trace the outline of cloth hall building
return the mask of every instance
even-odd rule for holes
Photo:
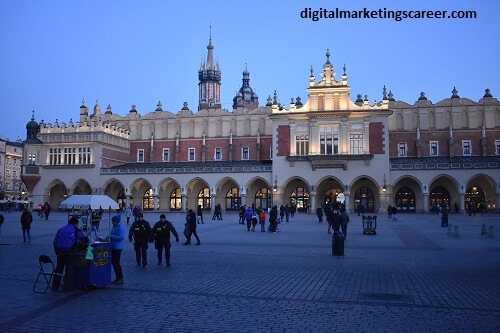
[[[476,102],[459,96],[455,87],[449,97],[435,103],[427,99],[424,93],[412,104],[395,100],[393,94],[383,89],[381,102],[374,103],[359,95],[352,101],[345,66],[341,75],[336,74],[328,52],[318,79],[311,67],[307,101],[296,98],[288,105],[281,105],[276,92],[261,106],[250,85],[250,72],[245,68],[242,86],[233,100],[233,110],[221,109],[220,94],[221,71],[213,56],[213,46],[210,38],[205,62],[199,68],[199,103],[196,111],[191,110],[186,102],[179,111],[171,112],[163,109],[159,101],[155,110],[141,114],[134,105],[124,117],[114,113],[109,105],[103,113],[97,101],[91,112],[84,101],[79,109],[79,121],[36,122],[33,117],[27,125],[27,138],[24,143],[22,175],[30,200],[36,204],[48,201],[54,208],[67,197],[76,194],[106,194],[124,206],[141,204],[144,210],[181,211],[201,205],[202,209],[213,210],[216,204],[221,204],[223,210],[235,210],[242,204],[268,207],[272,205],[295,204],[300,211],[327,203],[340,201],[352,212],[360,201],[368,212],[385,212],[388,205],[397,205],[401,212],[426,212],[432,204],[456,206],[463,212],[470,203],[484,202],[489,211],[498,211],[500,195],[500,104],[487,88],[483,98]]]

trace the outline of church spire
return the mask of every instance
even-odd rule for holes
[[[198,71],[199,83],[199,103],[198,110],[207,109],[211,107],[219,109],[221,108],[220,99],[221,72],[219,66],[219,64],[214,62],[212,38],[211,34],[212,26],[210,24],[209,42],[207,49],[207,55],[206,62],[200,66],[200,70]]]

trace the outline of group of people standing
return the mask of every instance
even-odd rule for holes
[[[256,208],[252,206],[247,207],[243,204],[240,208],[239,217],[239,224],[246,224],[247,230],[254,232],[257,224],[260,224],[261,232],[266,232],[266,222],[267,216],[265,208],[260,207]],[[269,213],[269,225],[267,229],[268,232],[277,232],[281,230],[277,226],[281,221],[278,217],[278,210],[277,206],[273,206]]]
[[[323,223],[323,210],[326,217],[327,227],[327,233],[331,234],[332,228],[335,235],[341,233],[345,239],[347,235],[347,226],[349,221],[349,217],[347,213],[343,210],[339,209],[339,207],[334,207],[333,203],[327,203],[324,208],[318,205],[316,212],[318,219],[318,223]]]

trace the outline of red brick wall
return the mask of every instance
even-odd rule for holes
[[[176,140],[170,140],[168,141],[154,141],[154,154],[150,158],[150,142],[131,142],[131,150],[129,158],[130,162],[137,162],[137,149],[144,149],[145,153],[145,162],[162,162],[163,154],[163,148],[170,148],[170,163],[175,161]],[[233,137],[233,160],[237,161],[241,160],[243,147],[249,147],[249,160],[257,160],[257,141],[256,137]],[[222,160],[227,162],[229,155],[229,138],[216,138],[210,139],[206,138],[206,144],[205,161],[214,161],[215,148],[222,148]],[[196,139],[181,139],[179,143],[180,148],[179,153],[179,162],[184,162],[188,161],[188,148],[195,148],[195,161],[202,161],[202,145],[203,141],[200,137]],[[261,159],[269,160],[269,153],[272,141],[272,137],[261,137]]]
[[[277,129],[277,147],[276,156],[289,156],[290,154],[290,129],[289,125],[279,125]]]
[[[101,159],[101,163],[102,167],[106,168],[115,166],[120,165],[126,163],[130,161],[130,154],[126,152],[122,152],[115,150],[107,148],[103,148],[102,151]]]
[[[452,148],[452,152],[454,156],[462,156],[462,140],[471,140],[472,156],[478,156],[482,155],[481,138],[481,129],[475,129],[473,130],[453,130],[453,138],[454,144]],[[421,131],[421,145],[422,156],[429,156],[430,146],[430,141],[438,141],[439,149],[439,156],[449,156],[449,148],[448,144],[449,130],[434,130],[432,131]],[[398,149],[397,144],[403,142],[407,142],[407,157],[416,157],[416,131],[411,132],[391,131],[389,134],[389,152],[391,158],[398,157]],[[496,130],[488,130],[486,133],[486,151],[488,155],[495,155],[495,150],[494,141],[500,139],[500,131]]]
[[[385,152],[384,130],[383,122],[373,122],[369,124],[369,149],[371,154],[384,154]]]

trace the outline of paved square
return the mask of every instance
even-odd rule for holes
[[[379,214],[377,236],[362,235],[361,219],[352,213],[343,257],[332,257],[331,252],[331,236],[326,234],[326,223],[318,223],[314,214],[298,214],[289,223],[283,222],[279,233],[248,232],[234,213],[225,213],[223,221],[211,221],[206,214],[206,223],[197,227],[202,246],[183,246],[174,242],[172,246],[172,267],[156,266],[156,251],[150,245],[147,268],[136,267],[132,244],[127,241],[122,256],[125,285],[96,290],[61,293],[48,291],[45,295],[33,294],[32,289],[38,270],[38,255],[47,254],[55,259],[51,242],[58,228],[66,223],[67,213],[53,213],[48,223],[34,216],[31,244],[23,244],[18,212],[6,214],[0,237],[0,332],[63,332],[67,331],[122,332],[329,332],[339,331],[360,332],[500,332],[500,239],[481,236],[481,225],[500,227],[500,215],[475,216],[450,215],[450,224],[460,226],[461,238],[453,238],[442,228],[437,215],[400,215],[396,223]],[[166,217],[173,222],[183,241],[184,214],[170,212]],[[159,214],[145,213],[145,219],[152,223],[157,222]]]

